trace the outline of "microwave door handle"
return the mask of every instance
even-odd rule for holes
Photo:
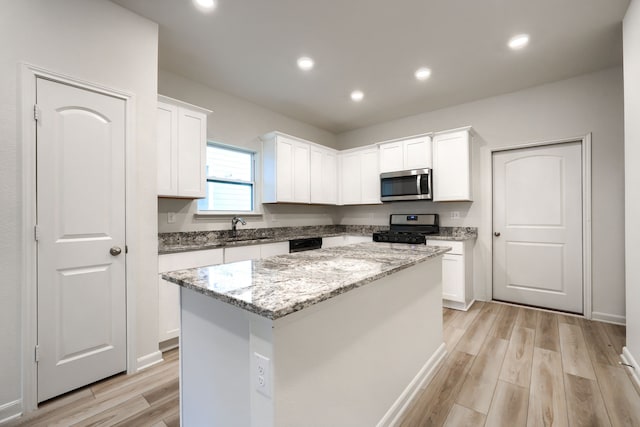
[[[421,195],[422,194],[421,189],[421,175],[419,174],[416,175],[417,194],[417,195]]]

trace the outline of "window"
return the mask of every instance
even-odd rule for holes
[[[230,146],[208,142],[207,148],[206,173],[207,178],[206,189],[206,198],[198,200],[198,211],[203,212],[209,211],[224,212],[252,212],[254,207],[254,152]]]

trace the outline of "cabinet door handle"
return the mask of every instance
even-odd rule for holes
[[[494,236],[497,237],[498,237],[502,234],[499,232],[494,232]]]

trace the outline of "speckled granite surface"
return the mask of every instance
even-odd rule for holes
[[[447,252],[448,248],[414,245],[371,242],[277,256],[262,259],[170,272],[161,275],[164,279],[270,319],[277,319],[399,271]]]
[[[240,246],[287,241],[291,239],[310,237],[328,237],[346,234],[355,235],[371,235],[377,231],[388,230],[389,226],[359,225],[325,225],[323,226],[279,227],[275,228],[239,229],[235,238],[232,235],[230,230],[162,233],[158,234],[158,250],[160,254],[183,252],[232,246]],[[440,227],[440,235],[430,235],[428,239],[451,240],[464,240],[477,238],[477,227]]]
[[[440,233],[436,235],[431,235],[427,236],[427,240],[438,240],[461,241],[475,239],[477,239],[477,227],[440,227]]]

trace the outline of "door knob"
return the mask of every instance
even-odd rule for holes
[[[498,237],[502,234],[500,232],[494,232],[494,236]]]
[[[109,251],[112,256],[116,256],[120,254],[122,251],[123,250],[119,247],[115,246],[111,248],[110,251]]]

